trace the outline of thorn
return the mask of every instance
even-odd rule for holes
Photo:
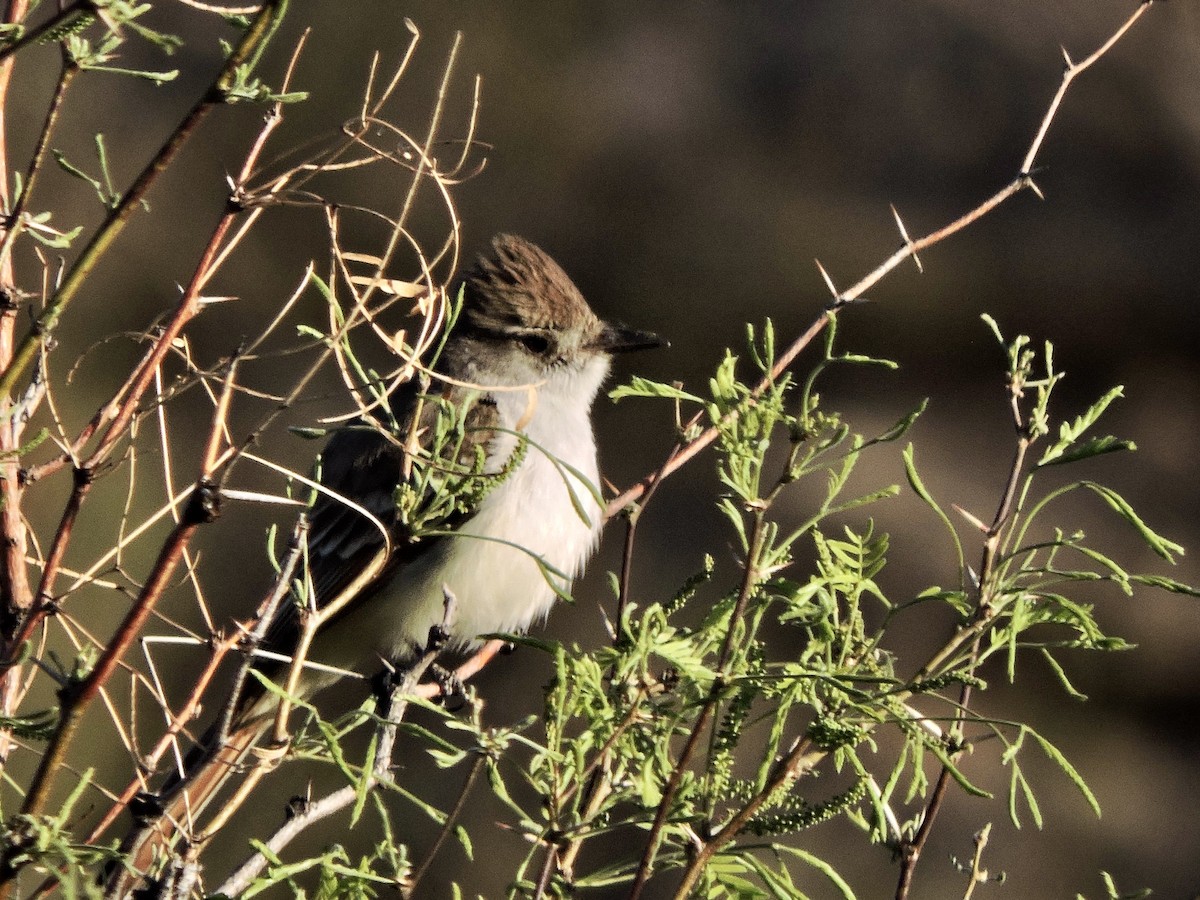
[[[1076,67],[1065,46],[1060,45],[1060,49],[1064,58],[1067,69],[1070,70]]]
[[[835,300],[839,300],[839,294],[831,278],[819,260],[813,259],[819,271]]]
[[[901,235],[919,272],[923,274],[923,266],[914,248],[914,244],[908,233],[894,204],[890,204],[890,207]]]
[[[989,527],[971,513],[956,504],[952,504],[952,508],[957,512],[969,523],[981,532],[985,534],[989,533]]]
[[[1025,179],[1026,184],[1040,200],[1045,201],[1045,196],[1041,190],[1031,177],[1027,175]]]
[[[968,566],[967,571],[971,584],[974,589],[978,589],[980,586],[980,582],[978,574],[977,574],[972,566]]]

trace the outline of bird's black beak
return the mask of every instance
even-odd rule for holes
[[[618,353],[669,346],[668,342],[654,333],[606,323],[600,333],[591,343],[592,348],[608,353]]]

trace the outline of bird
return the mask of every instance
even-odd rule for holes
[[[615,354],[665,345],[656,334],[600,320],[568,275],[544,250],[524,238],[502,233],[492,239],[491,248],[455,280],[462,304],[426,382],[404,381],[388,398],[387,428],[362,420],[333,432],[320,456],[320,491],[308,515],[308,581],[317,610],[330,603],[344,604],[314,636],[304,658],[321,666],[305,668],[294,692],[306,699],[333,683],[346,671],[369,675],[381,671],[385,660],[403,664],[444,618],[446,591],[456,599],[447,627],[449,643],[467,650],[485,635],[523,632],[546,617],[559,593],[567,591],[597,547],[603,517],[591,409]],[[130,834],[125,851],[134,871],[145,872],[181,822],[194,820],[270,726],[279,699],[256,682],[248,687],[217,747],[200,742],[179,776],[156,798],[159,814]],[[486,487],[474,504],[456,510],[429,536],[415,535],[397,498],[431,462],[426,455],[448,409],[459,417],[458,470],[477,476]],[[297,603],[283,603],[267,631],[265,648],[287,656],[302,634]],[[265,671],[278,680],[287,666]]]

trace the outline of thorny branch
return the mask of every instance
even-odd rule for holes
[[[1018,174],[1004,187],[962,216],[919,239],[911,239],[897,213],[896,218],[904,243],[899,250],[848,289],[839,291],[821,266],[817,264],[834,298],[830,304],[779,356],[773,368],[752,391],[755,399],[769,389],[821,332],[840,309],[855,302],[910,256],[919,267],[919,253],[972,224],[1027,187],[1042,196],[1031,175],[1039,150],[1071,81],[1107,53],[1146,11],[1154,0],[1142,0],[1138,7],[1100,47],[1079,64],[1066,57],[1066,67],[1061,82],[1024,157]],[[980,577],[981,590],[972,622],[921,670],[924,674],[934,670],[938,660],[955,654],[965,638],[972,641],[972,659],[977,658],[980,638],[990,622],[991,607],[982,591],[1009,515],[1031,436],[1022,434],[1002,499],[984,545]],[[706,727],[711,705],[705,704],[665,788],[630,892],[630,900],[638,900],[652,872],[654,855],[669,812],[669,801],[689,763],[698,733]],[[660,468],[610,501],[605,512],[608,519],[620,513],[706,448],[720,436],[720,424],[714,424],[673,448]],[[946,790],[949,771],[943,768],[921,831],[912,843],[905,845],[898,900],[906,898],[914,867]],[[707,842],[689,864],[678,897],[684,897],[713,853],[738,835],[728,826],[748,820],[751,813],[735,816]],[[818,750],[810,753],[802,741],[779,771],[785,780],[801,774],[796,767],[802,759],[810,769],[824,754]],[[694,432],[703,420],[701,411],[680,430],[685,434]],[[963,685],[959,716],[963,716],[970,699],[970,685]],[[764,803],[769,794],[759,794]]]
[[[919,253],[957,233],[984,216],[1021,191],[1027,188],[1041,195],[1032,178],[1032,171],[1039,151],[1067,88],[1076,76],[1099,60],[1132,26],[1155,0],[1142,0],[1136,10],[1104,44],[1081,63],[1068,65],[1059,88],[1044,116],[1038,131],[1025,156],[1018,174],[1005,186],[971,210],[944,226],[918,239],[909,239],[897,216],[905,244],[891,256],[849,288],[839,292],[825,275],[834,298],[830,304],[793,343],[782,352],[772,370],[756,387],[755,396],[759,396],[790,367],[797,358],[825,328],[836,311],[857,301],[906,259],[911,258],[919,264]],[[720,432],[717,425],[706,428],[695,438],[683,442],[673,448],[663,466],[610,501],[605,516],[611,518],[642,497],[651,485],[671,475],[716,440]],[[697,414],[681,429],[685,434],[700,426],[704,414]]]

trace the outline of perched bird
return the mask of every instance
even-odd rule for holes
[[[404,661],[444,617],[444,587],[458,599],[449,630],[451,642],[468,647],[484,634],[521,632],[548,614],[558,591],[567,589],[596,548],[603,511],[597,499],[598,471],[590,408],[615,353],[662,345],[657,335],[601,322],[561,267],[541,249],[516,235],[494,237],[490,251],[460,276],[462,307],[425,388],[410,380],[390,396],[394,435],[362,422],[334,433],[321,455],[322,492],[311,510],[307,562],[316,605],[345,604],[314,637],[305,659],[331,668],[306,669],[297,691],[306,697],[337,680],[333,668],[373,675],[386,660]],[[153,849],[169,839],[176,823],[193,819],[270,724],[277,701],[268,691],[249,689],[221,746],[200,748],[184,776],[160,797],[165,813],[130,842],[128,859],[141,872],[150,864]],[[397,506],[397,494],[427,466],[439,464],[425,454],[449,406],[459,415],[459,471],[473,471],[490,487],[473,506],[456,512],[436,535],[415,541]],[[285,603],[268,632],[268,649],[291,654],[300,633],[296,603]]]

